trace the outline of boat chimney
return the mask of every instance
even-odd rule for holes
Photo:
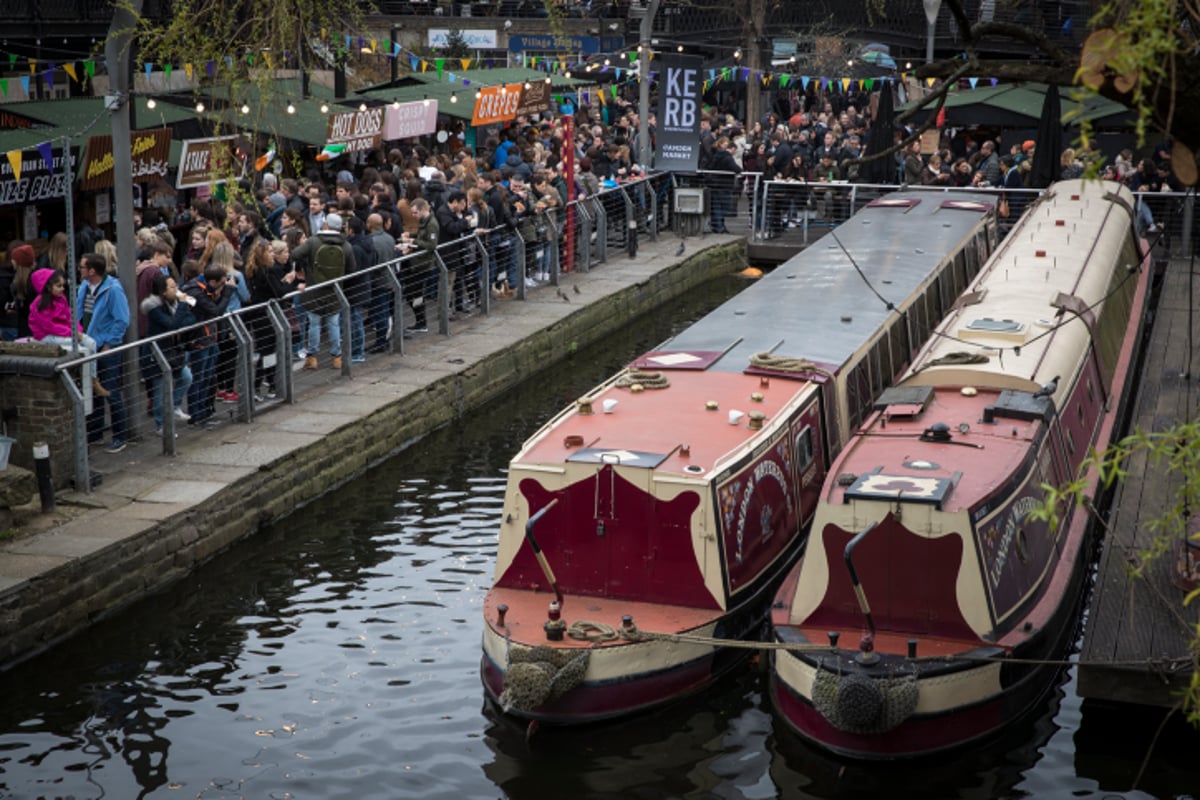
[[[505,604],[500,604],[497,608],[497,627],[501,628],[506,627],[505,618],[509,607]]]
[[[995,418],[995,409],[994,405],[984,406],[982,421],[983,424],[994,424]]]
[[[577,400],[577,413],[581,415],[590,415],[593,413],[592,404],[592,398],[584,397]]]
[[[763,412],[753,411],[748,413],[748,428],[751,430],[761,430],[763,426],[765,415]]]
[[[632,615],[622,615],[622,632],[631,633],[636,630],[636,626],[634,624]]]
[[[840,633],[836,631],[829,631],[827,635],[830,643],[830,646],[835,649],[838,647],[838,642],[840,637]]]
[[[907,652],[908,658],[913,659],[917,658],[917,653],[918,641],[915,639],[909,639],[907,642]]]
[[[548,621],[543,625],[547,640],[552,641],[563,641],[566,626],[565,622],[561,619],[561,611],[559,603],[555,600],[549,602],[548,615]]]

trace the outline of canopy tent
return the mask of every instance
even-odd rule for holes
[[[945,125],[956,127],[964,127],[973,125],[1010,128],[1035,128],[1041,117],[1048,85],[1039,83],[1005,84],[950,91],[945,104]],[[1068,95],[1061,98],[1061,124],[1068,127],[1077,126],[1086,119],[1096,128],[1126,127],[1132,124],[1133,112],[1117,102],[1096,96],[1090,96],[1081,102]],[[900,107],[899,112],[905,112],[916,105],[918,101],[912,101]],[[930,104],[929,113],[937,106]]]

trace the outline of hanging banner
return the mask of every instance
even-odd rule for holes
[[[328,119],[328,127],[326,145],[345,144],[344,152],[354,152],[377,148],[382,144],[384,121],[384,107],[378,106],[361,111],[353,111],[331,114]]]
[[[474,29],[461,29],[460,33],[467,46],[473,50],[493,50],[498,48],[498,35],[495,29],[486,30]],[[450,29],[442,29],[435,28],[427,30],[427,46],[433,50],[440,50],[446,47],[450,33]]]
[[[232,167],[236,160],[234,149],[235,135],[182,141],[182,152],[178,170],[176,188],[195,188],[224,183],[232,173]]]
[[[37,149],[18,153],[21,157],[19,177],[15,174],[10,159],[0,159],[0,206],[16,205],[53,200],[61,200],[66,197],[69,189],[64,169],[62,148],[52,148],[52,158],[49,164]],[[72,168],[77,167],[78,156],[72,153]]]
[[[658,124],[654,167],[659,170],[693,172],[698,169],[699,153],[701,82],[701,58],[697,56],[679,55],[666,55],[659,72],[660,82],[657,116]]]
[[[133,182],[140,183],[167,176],[172,133],[169,127],[131,132],[131,161]],[[83,169],[80,179],[80,190],[89,191],[114,188],[114,158],[111,134],[91,136],[87,143]]]
[[[521,100],[522,84],[515,83],[499,86],[486,87],[480,90],[480,95],[475,104],[472,122],[473,127],[513,120],[517,115],[517,110]]]
[[[520,99],[514,116],[521,116],[544,112],[550,110],[551,92],[551,86],[545,79],[531,81],[528,86],[522,85]]]
[[[436,132],[437,126],[438,100],[432,100],[401,103],[398,107],[390,106],[386,110],[383,134],[383,139],[391,141],[424,135]]]

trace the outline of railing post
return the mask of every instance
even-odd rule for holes
[[[388,338],[387,345],[390,352],[403,354],[403,313],[404,309],[403,284],[399,275],[399,271],[404,262],[393,262],[384,269],[385,278],[392,288],[393,294],[393,300],[391,336]]]
[[[291,350],[291,327],[285,311],[276,299],[270,299],[265,306],[276,338],[275,359],[276,393],[290,403],[295,403],[293,377],[293,366]]]
[[[237,410],[238,420],[248,424],[252,418],[252,397],[254,389],[253,384],[255,373],[253,364],[254,350],[253,340],[240,314],[230,315],[228,322],[237,347],[237,356],[235,360],[235,391],[238,395]]]
[[[176,453],[176,436],[175,432],[176,424],[174,400],[174,376],[170,365],[162,351],[157,341],[151,341],[149,345],[152,357],[160,370],[161,385],[159,391],[160,402],[163,419],[161,440],[162,454],[173,457]]]
[[[449,318],[451,302],[448,269],[437,249],[432,252],[434,263],[438,271],[438,303],[439,315],[438,332],[445,336],[449,336]]]
[[[75,480],[76,489],[85,493],[91,493],[90,468],[88,458],[86,413],[83,393],[75,383],[68,371],[64,369],[59,373],[72,404],[72,409]]]
[[[352,354],[351,339],[352,333],[351,310],[350,305],[343,289],[342,281],[340,279],[332,285],[339,307],[339,326],[341,333],[342,344],[341,349],[342,353],[340,374],[345,377],[352,377]],[[322,318],[321,324],[325,323]]]

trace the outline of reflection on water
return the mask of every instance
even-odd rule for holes
[[[1122,734],[1129,715],[1102,719],[1081,709],[1069,684],[993,744],[939,763],[900,767],[844,765],[799,743],[765,703],[765,674],[754,662],[701,697],[622,723],[571,730],[540,729],[532,735],[485,703],[479,679],[480,609],[491,571],[508,458],[543,421],[629,360],[727,296],[739,284],[732,278],[699,291],[632,331],[585,351],[505,400],[423,441],[392,461],[232,550],[170,590],[3,676],[5,701],[0,706],[0,798],[348,798],[714,798],[996,798],[1084,796],[1181,797],[1200,784],[1200,769],[1179,740],[1157,752],[1140,792],[1130,791],[1143,751]]]

